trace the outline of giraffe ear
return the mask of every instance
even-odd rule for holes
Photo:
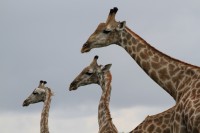
[[[109,64],[105,65],[102,69],[103,72],[105,72],[109,71],[112,65],[113,64]]]
[[[121,23],[120,21],[117,27],[117,30],[123,30],[124,29],[126,25],[126,21],[122,21]]]

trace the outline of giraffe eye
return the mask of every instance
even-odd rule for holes
[[[90,75],[89,76],[93,74],[92,72],[86,72],[86,75]]]
[[[38,93],[37,92],[33,92],[33,95],[37,95]]]
[[[110,30],[105,29],[104,28],[103,33],[107,34],[111,32]]]

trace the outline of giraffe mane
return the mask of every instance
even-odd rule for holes
[[[137,34],[135,33],[130,29],[126,26],[125,29],[131,34],[139,38],[140,38],[141,41],[146,44],[154,50],[160,54],[161,54],[167,57],[168,58],[170,59],[168,60],[173,60],[181,63],[189,66],[192,67],[199,69],[200,69],[200,67],[197,66],[192,64],[187,63],[178,59],[172,57],[158,50],[154,47],[152,46]]]

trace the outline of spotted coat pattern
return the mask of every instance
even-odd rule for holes
[[[106,23],[100,23],[95,32],[91,35],[83,46],[81,50],[82,53],[87,52],[94,48],[98,48],[108,46],[112,44],[116,44],[121,47],[125,49],[127,52],[147,74],[151,78],[169,94],[173,97],[176,102],[175,108],[172,114],[171,123],[171,127],[170,132],[175,133],[200,133],[200,71],[200,67],[189,64],[171,57],[161,52],[153,47],[138,35],[129,29],[126,25],[126,21],[120,22],[115,21],[115,15],[118,9],[116,8],[111,9],[107,19]]]

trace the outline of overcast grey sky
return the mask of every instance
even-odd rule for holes
[[[54,90],[55,95],[52,99],[49,120],[50,118],[50,131],[63,133],[67,131],[71,133],[92,133],[98,131],[97,118],[97,109],[101,91],[100,87],[96,85],[85,86],[76,91],[70,92],[68,90],[70,82],[75,78],[83,68],[89,64],[95,55],[99,55],[99,64],[105,64],[112,63],[111,73],[113,74],[111,104],[110,102],[111,113],[117,128],[121,131],[130,131],[145,118],[147,114],[154,114],[162,111],[174,105],[174,100],[152,80],[151,80],[127,53],[122,48],[115,45],[99,49],[95,49],[86,54],[81,54],[80,50],[83,44],[95,29],[100,22],[105,22],[110,9],[116,6],[119,10],[116,16],[117,21],[126,21],[128,27],[138,34],[153,46],[159,50],[173,57],[195,65],[200,66],[199,46],[200,26],[199,28],[200,19],[199,15],[200,11],[200,1],[196,0],[190,1],[182,0],[172,1],[174,0],[162,1],[158,0],[150,1],[143,0],[137,1],[130,0],[118,1],[111,0],[107,1],[87,0],[82,1],[74,0],[16,0],[0,0],[0,43],[1,47],[0,52],[1,67],[0,102],[0,133],[7,133],[15,132],[26,133],[32,133],[39,132],[39,125],[41,109],[43,104],[31,105],[26,108],[21,107],[23,100],[38,86],[39,80],[47,80],[47,86]]]

